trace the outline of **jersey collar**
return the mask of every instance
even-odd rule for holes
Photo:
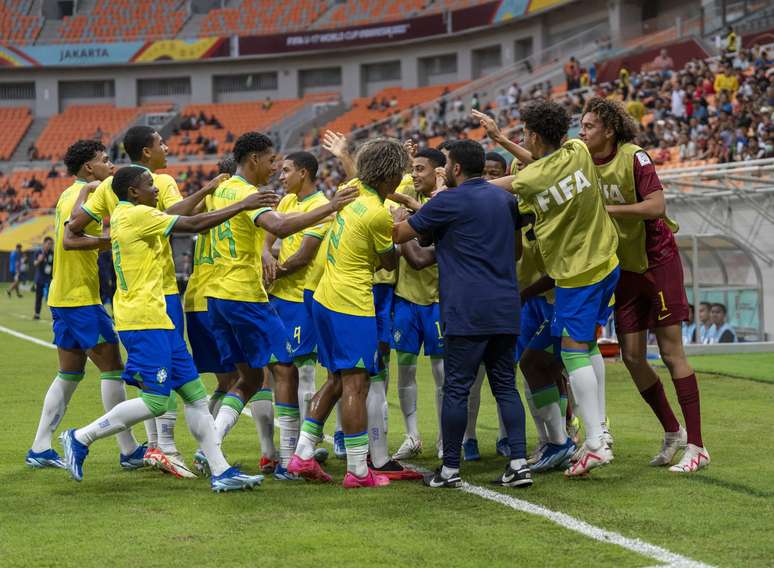
[[[134,162],[129,165],[133,166],[138,167],[143,169],[149,173],[153,173],[149,168],[141,164],[135,163]]]
[[[240,175],[234,174],[236,175],[231,176],[230,180],[231,179],[235,179],[240,180],[245,183],[251,186],[255,187],[250,182]]]
[[[361,180],[360,180],[362,188],[378,197],[380,201],[384,202],[384,199],[377,191],[366,184]]]
[[[302,199],[298,199],[298,203],[303,202],[322,192],[320,190],[316,190]]]

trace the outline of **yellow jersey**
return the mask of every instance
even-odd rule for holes
[[[90,196],[81,208],[96,221],[101,223],[103,218],[110,217],[119,200],[112,189],[112,176],[105,179]],[[182,198],[174,178],[167,174],[155,174],[151,172],[154,185],[158,190],[157,210],[163,211],[182,200]],[[171,244],[167,241],[163,246],[162,259],[164,275],[164,295],[179,294],[176,276]]]
[[[166,304],[164,296],[164,276],[160,264],[164,258],[164,247],[178,217],[144,205],[136,205],[120,200],[112,212],[110,224],[113,261],[116,274],[116,290],[113,306],[117,331],[159,329],[175,329],[166,312]]]
[[[313,261],[308,268],[305,276],[304,289],[315,291],[323,274],[327,255],[327,250],[329,241],[328,237],[330,233],[330,221],[325,226],[325,232],[320,246]]]
[[[268,297],[263,285],[261,255],[265,238],[265,231],[255,225],[255,220],[262,214],[272,209],[267,207],[254,210],[244,211],[210,230],[214,267],[205,293],[207,297],[248,302],[268,302]],[[235,175],[220,184],[211,196],[212,210],[218,210],[238,202],[259,190],[241,176]]]
[[[99,253],[97,249],[87,250],[65,250],[63,245],[64,229],[80,192],[86,182],[82,180],[77,180],[62,193],[56,205],[54,245],[53,277],[49,290],[48,305],[52,307],[74,307],[101,304],[97,259]],[[91,222],[86,228],[85,233],[92,236],[99,236],[101,232],[101,225]]]
[[[378,256],[393,249],[392,231],[393,219],[376,191],[356,179],[347,184],[356,184],[360,190],[360,197],[338,212],[326,237],[326,259],[323,274],[314,295],[315,300],[330,310],[344,314],[373,317],[375,313],[372,287],[375,268],[378,264]]]
[[[314,262],[274,281],[269,292],[273,296],[290,302],[303,302],[303,292],[308,272],[312,269]],[[283,263],[299,251],[303,239],[308,236],[323,240],[331,221],[325,221],[284,238],[281,243],[279,257],[279,262]],[[288,194],[279,203],[277,211],[284,214],[305,213],[313,210],[330,202],[320,190],[300,200],[295,194]]]
[[[207,311],[206,287],[211,280],[214,264],[212,253],[212,244],[209,231],[205,231],[196,237],[193,261],[193,269],[187,285],[184,297],[184,312],[203,312]],[[205,199],[205,207],[207,211],[212,211],[211,196],[207,195]]]
[[[399,262],[397,284],[395,290],[396,295],[415,304],[426,306],[439,302],[438,275],[438,265],[434,264],[418,271],[411,267],[405,258],[401,256]],[[430,199],[412,188],[412,193],[406,193],[417,199],[420,203],[424,203]]]
[[[397,270],[390,271],[383,269],[379,269],[374,275],[373,284],[386,284],[395,286],[398,280]],[[411,174],[405,174],[394,192],[412,196],[417,199],[417,193],[414,188],[413,178]],[[389,212],[391,208],[396,208],[402,206],[394,201],[388,199],[384,201],[384,206]]]

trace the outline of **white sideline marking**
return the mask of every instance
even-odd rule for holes
[[[6,327],[0,325],[0,331],[21,339],[28,341],[47,348],[56,349],[56,345],[22,333],[16,331]]]
[[[628,538],[618,533],[597,527],[567,514],[551,510],[542,506],[495,491],[465,482],[462,487],[462,491],[511,508],[515,510],[544,518],[564,528],[578,533],[603,543],[613,544],[628,550],[664,563],[660,568],[712,568],[712,566],[672,552],[659,546],[653,545],[639,539]],[[0,331],[45,347],[56,349],[55,345],[0,325]],[[423,473],[431,473],[427,469],[409,464],[405,464]],[[332,444],[334,439],[330,436],[325,434],[325,441]],[[251,416],[249,408],[245,405],[244,414]],[[279,428],[279,422],[275,419],[275,426]]]

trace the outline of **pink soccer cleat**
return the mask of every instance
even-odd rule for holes
[[[331,476],[323,470],[319,463],[313,458],[304,460],[294,453],[287,467],[287,471],[293,474],[298,475],[308,480],[324,482],[332,482],[333,480]]]
[[[390,479],[383,475],[378,474],[369,468],[365,477],[361,478],[357,477],[353,473],[348,471],[343,482],[343,487],[348,489],[366,487],[376,487],[385,486],[390,484]]]

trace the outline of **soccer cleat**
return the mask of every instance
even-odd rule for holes
[[[603,432],[602,437],[603,441],[611,450],[614,444],[614,440],[612,435],[610,431],[610,420],[607,416],[602,424],[602,430]]]
[[[448,478],[442,477],[442,467],[439,466],[434,473],[426,475],[423,480],[425,486],[432,488],[458,488],[462,486],[462,481],[458,472]]]
[[[176,452],[174,453],[166,454],[168,458],[169,462],[179,475],[175,475],[172,471],[171,473],[177,477],[191,479],[197,478],[197,476],[185,462],[180,452]]]
[[[334,454],[336,458],[341,459],[346,459],[346,450],[344,442],[344,436],[343,431],[336,431],[334,434]]]
[[[664,436],[664,440],[661,448],[659,452],[650,462],[650,466],[666,466],[671,464],[676,453],[681,449],[687,448],[687,433],[685,429],[681,427],[677,432],[666,432]]]
[[[327,482],[333,482],[332,477],[323,470],[318,462],[313,458],[304,460],[294,453],[287,467],[287,471],[291,473],[302,477],[308,480]]]
[[[147,445],[143,444],[137,447],[133,452],[127,455],[121,453],[119,459],[120,467],[126,470],[132,470],[141,468],[145,466],[144,457],[147,450]]]
[[[567,421],[566,427],[568,435],[573,441],[576,446],[578,446],[580,442],[580,437],[581,421],[578,416],[573,416],[571,420]]]
[[[64,462],[56,451],[50,448],[42,452],[34,452],[30,449],[25,458],[25,464],[34,469],[51,468],[57,468],[66,469],[66,466]]]
[[[571,438],[568,437],[564,444],[556,444],[550,443],[546,444],[539,460],[529,466],[529,469],[533,472],[544,472],[555,468],[566,462],[575,451],[576,447]]]
[[[604,444],[595,450],[591,450],[585,444],[580,447],[580,452],[575,452],[578,458],[564,473],[566,477],[578,477],[586,475],[590,470],[607,464],[611,462],[613,457],[612,452],[608,446]]]
[[[279,464],[277,464],[274,469],[273,474],[274,479],[281,481],[298,481],[304,479],[295,474],[291,473],[285,468]]]
[[[211,487],[213,491],[217,493],[230,491],[245,490],[250,490],[254,487],[260,485],[264,478],[262,475],[249,476],[243,473],[236,467],[231,467],[220,475],[212,476],[211,481]]]
[[[270,458],[262,454],[259,465],[261,472],[267,475],[274,473],[274,472],[278,465],[279,461],[275,459]]]
[[[410,435],[407,435],[402,444],[392,457],[395,460],[404,460],[413,458],[422,453],[422,444],[421,440]]]
[[[157,448],[148,448],[144,456],[144,463],[148,466],[166,473],[169,473],[179,478],[183,478],[183,474],[177,470],[177,468],[171,463],[170,459],[167,455]]]
[[[81,443],[74,437],[75,429],[70,429],[60,435],[60,441],[63,447],[65,469],[67,469],[73,479],[80,482],[83,478],[83,464],[89,452],[89,447]]]
[[[541,443],[533,449],[532,453],[528,456],[527,460],[527,464],[531,466],[538,462],[541,459],[547,445],[546,441]],[[510,457],[510,453],[508,455],[504,457]]]
[[[325,463],[329,457],[329,453],[327,449],[323,447],[317,447],[314,451],[314,459],[319,463]]]
[[[507,438],[499,438],[496,443],[496,453],[504,457],[509,458],[510,456],[510,448],[509,443]]]
[[[391,480],[419,480],[423,479],[423,475],[414,470],[406,468],[393,459],[387,462],[379,468],[374,467],[373,464],[369,464],[369,469],[373,470],[375,474],[384,476]]]
[[[199,474],[206,477],[211,475],[211,470],[210,470],[208,461],[202,449],[197,449],[194,455],[193,459],[193,463],[194,467]]]
[[[500,486],[509,487],[525,488],[532,485],[533,481],[529,467],[526,464],[517,470],[515,470],[508,464],[500,477],[492,481],[492,483]]]
[[[688,443],[684,454],[679,462],[675,465],[670,467],[669,471],[677,473],[690,473],[695,472],[709,465],[711,460],[708,451],[704,448]]]
[[[378,474],[373,470],[369,468],[367,473],[363,478],[358,477],[348,470],[343,481],[343,487],[348,489],[370,487],[378,487],[385,486],[390,484],[390,480],[387,476]]]
[[[478,446],[477,439],[471,438],[466,440],[463,444],[463,457],[465,461],[479,461],[481,458]]]

